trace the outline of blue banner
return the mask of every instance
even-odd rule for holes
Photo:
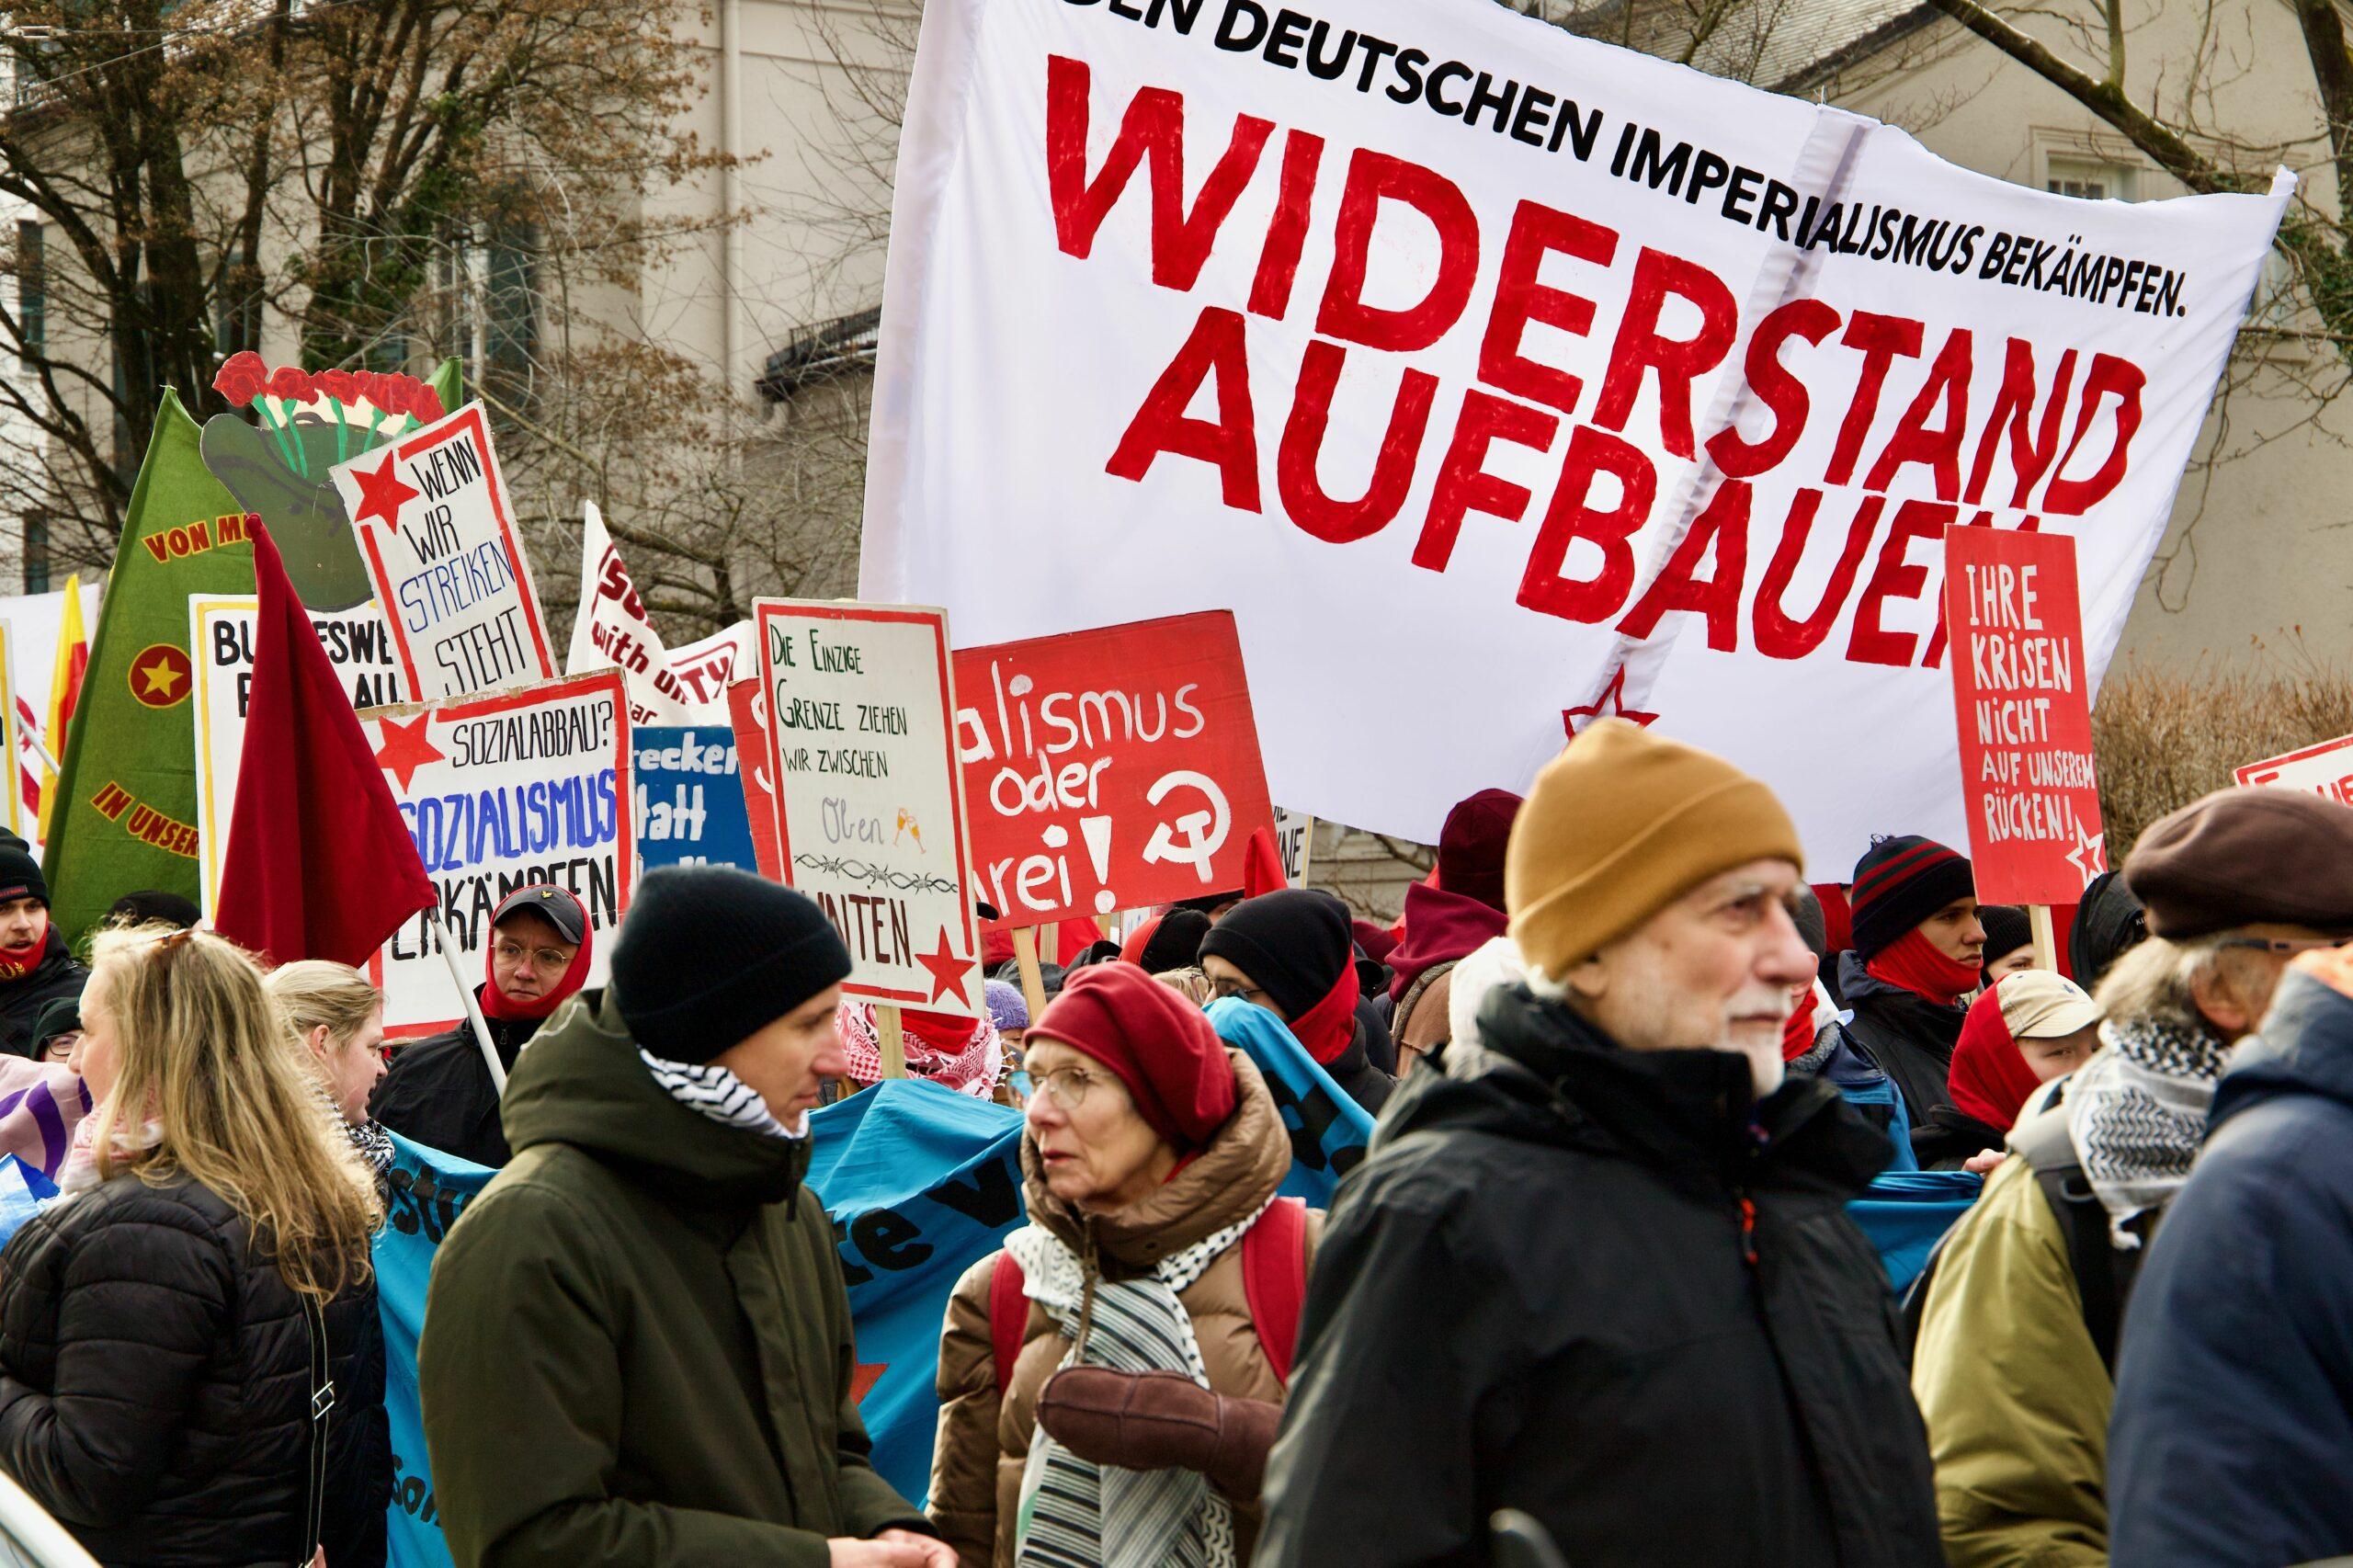
[[[820,1195],[835,1225],[857,1337],[858,1378],[868,1385],[859,1405],[878,1471],[905,1497],[921,1500],[927,1493],[938,1409],[936,1384],[939,1343],[949,1296],[965,1269],[998,1248],[1005,1235],[1025,1221],[1018,1151],[1024,1119],[1019,1111],[965,1096],[925,1079],[892,1080],[812,1114],[813,1146],[809,1185]]]
[[[690,726],[632,726],[631,733],[638,848],[645,870],[681,864],[730,866],[758,872],[733,732],[723,724]]]
[[[389,1176],[388,1222],[374,1243],[373,1256],[386,1351],[386,1398],[393,1466],[393,1494],[389,1512],[389,1568],[451,1568],[452,1561],[437,1520],[416,1375],[416,1341],[424,1321],[428,1277],[438,1244],[467,1203],[496,1173],[414,1143],[389,1131],[397,1155]]]
[[[1864,1196],[1847,1204],[1848,1211],[1880,1254],[1894,1292],[1900,1296],[1922,1269],[1937,1244],[1976,1199],[1982,1189],[1984,1177],[1966,1171],[1913,1171],[1885,1173],[1871,1183]]]
[[[1312,1208],[1329,1209],[1339,1180],[1364,1159],[1374,1119],[1330,1078],[1276,1015],[1235,996],[1211,1003],[1206,1014],[1222,1040],[1245,1052],[1259,1068],[1280,1110],[1292,1144],[1293,1165],[1279,1191],[1303,1199]]]

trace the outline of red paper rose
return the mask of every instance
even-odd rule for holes
[[[269,375],[258,355],[249,349],[234,354],[222,363],[212,384],[233,406],[241,408],[250,405],[255,398],[266,390]]]
[[[355,401],[356,394],[353,375],[347,370],[331,369],[318,372],[313,379],[317,389],[324,395],[347,405]]]
[[[307,402],[315,394],[312,377],[298,367],[286,366],[278,368],[269,372],[267,390],[274,397],[295,402]]]

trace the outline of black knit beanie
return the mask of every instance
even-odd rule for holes
[[[639,881],[612,953],[609,968],[620,1010],[640,1046],[657,1058],[704,1064],[847,976],[852,965],[846,946],[812,900],[776,882],[726,867],[676,867],[654,871]]]
[[[1904,835],[1876,838],[1857,864],[1850,892],[1853,951],[1865,962],[1954,901],[1973,895],[1973,871],[1969,860],[1948,846],[1918,835]]]
[[[1139,955],[1139,963],[1149,975],[1193,967],[1198,961],[1203,938],[1211,927],[1209,916],[1201,912],[1179,907],[1170,909],[1161,919]]]
[[[27,841],[15,834],[0,829],[0,902],[27,897],[36,898],[45,905],[50,903],[50,892],[40,867],[33,856]]]
[[[1981,963],[1989,969],[2001,959],[2032,943],[2030,920],[2025,910],[2014,906],[1981,904],[1978,910],[1979,921],[1985,934]]]
[[[1317,890],[1288,889],[1245,900],[1232,909],[1210,929],[1198,949],[1199,958],[1221,957],[1251,979],[1290,1017],[1297,1019],[1331,993],[1353,960],[1354,947],[1347,910],[1336,897]]]

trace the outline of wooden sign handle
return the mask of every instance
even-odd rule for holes
[[[1031,1024],[1035,1025],[1044,1011],[1046,999],[1038,950],[1037,932],[1033,926],[1016,929],[1012,934],[1021,988]]]
[[[2036,967],[2054,972],[2059,971],[2054,928],[2051,907],[2045,904],[2031,904],[2027,906],[2030,928],[2031,943]]]
[[[876,1031],[883,1077],[891,1079],[904,1079],[907,1075],[901,1010],[896,1005],[879,1005],[875,1009]]]

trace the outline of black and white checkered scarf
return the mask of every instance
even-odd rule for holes
[[[2157,1019],[2111,1019],[2100,1026],[2104,1048],[2072,1077],[2064,1101],[2072,1138],[2088,1181],[2110,1217],[2112,1237],[2119,1248],[2137,1248],[2141,1239],[2124,1227],[2138,1215],[2163,1208],[2188,1176],[2203,1135],[2229,1046],[2209,1028]]]

